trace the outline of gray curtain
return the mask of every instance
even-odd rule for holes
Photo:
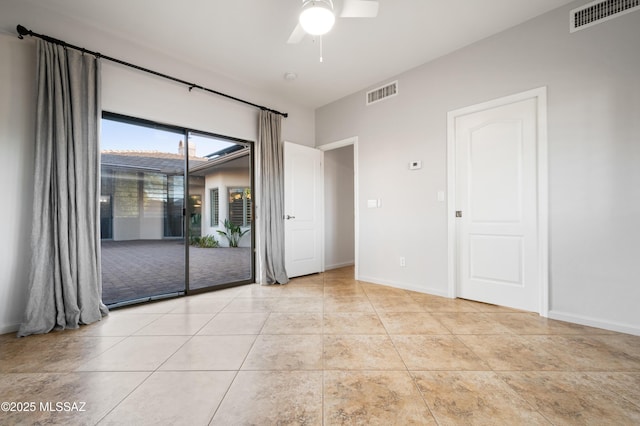
[[[281,139],[281,115],[269,111],[261,110],[259,117],[259,136],[261,171],[261,195],[262,211],[264,260],[266,279],[266,284],[286,284],[289,280],[285,268],[284,225],[284,153],[283,143]]]
[[[94,57],[38,39],[36,134],[33,218],[31,241],[31,257],[27,304],[24,319],[17,336],[48,332],[54,329],[76,328],[81,324],[88,324],[99,320],[109,312],[101,300],[102,289],[100,261],[99,212],[99,177],[100,155],[98,141],[100,110],[100,61]]]

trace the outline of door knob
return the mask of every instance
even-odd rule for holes
[[[295,216],[286,215],[285,218],[286,220],[295,219]]]

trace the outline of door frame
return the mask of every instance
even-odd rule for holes
[[[454,110],[447,113],[447,193],[448,197],[447,212],[448,242],[448,297],[455,298],[459,295],[458,272],[459,265],[458,250],[458,229],[456,225],[455,215],[456,207],[455,203],[457,186],[456,177],[455,121],[458,117],[530,99],[536,99],[537,109],[537,192],[538,270],[540,294],[539,307],[539,314],[544,317],[548,317],[549,305],[549,270],[548,189],[548,146],[547,123],[547,90],[546,86]]]
[[[316,148],[325,151],[329,151],[348,146],[353,146],[354,168],[354,174],[353,178],[354,188],[354,271],[354,278],[359,280],[359,205],[358,201],[359,197],[358,172],[358,136],[347,138],[319,146]],[[324,269],[324,233],[323,235],[323,271]],[[322,167],[324,176],[324,161]]]

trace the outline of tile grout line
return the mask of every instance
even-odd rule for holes
[[[386,335],[404,366],[407,374],[412,384],[414,389],[418,394],[424,405],[427,411],[438,425],[440,424],[439,420],[432,411],[427,402],[425,396],[421,390],[414,376],[408,366],[405,360],[400,353],[393,338],[388,329],[380,317],[380,313],[376,307],[370,300],[368,292],[365,291],[366,297],[372,305],[378,319],[382,325],[385,330]]]
[[[124,396],[95,423],[98,424],[108,417],[115,410],[126,400],[152,376],[155,372],[147,371],[143,371],[149,374],[128,393]],[[101,372],[104,373],[114,373],[117,371],[110,371],[108,372]],[[131,372],[136,372],[134,371],[127,371],[124,373]]]

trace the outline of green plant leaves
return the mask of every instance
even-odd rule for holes
[[[225,237],[228,242],[230,247],[238,247],[239,242],[242,237],[243,236],[250,231],[250,229],[242,230],[240,226],[233,223],[228,219],[225,219],[224,223],[225,231],[217,230],[218,234]]]

